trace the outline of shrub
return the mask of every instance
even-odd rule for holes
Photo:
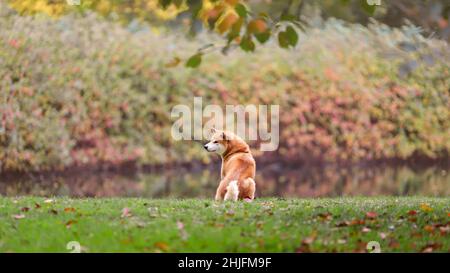
[[[168,164],[195,161],[208,162],[210,158],[197,143],[172,140],[170,133],[172,122],[170,112],[173,106],[180,103],[192,105],[193,96],[202,96],[205,104],[280,104],[280,149],[263,154],[265,159],[295,162],[316,160],[333,161],[351,161],[393,158],[407,159],[416,156],[431,158],[447,157],[450,149],[450,102],[449,47],[444,41],[424,38],[414,26],[394,29],[373,22],[368,28],[331,19],[324,22],[319,19],[300,36],[299,46],[292,50],[280,50],[273,41],[251,54],[235,51],[224,57],[216,53],[205,56],[202,66],[196,70],[183,67],[168,68],[166,64],[175,56],[188,57],[205,41],[214,39],[203,34],[193,42],[174,33],[158,35],[145,26],[136,30],[103,20],[92,14],[84,16],[68,15],[55,20],[40,16],[22,17],[3,7],[0,12],[0,88],[1,92],[0,161],[2,170],[41,170],[78,165],[132,161],[144,164]],[[263,153],[255,151],[257,157],[262,158]]]

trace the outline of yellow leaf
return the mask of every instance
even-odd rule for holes
[[[169,247],[167,243],[163,242],[156,242],[154,245],[154,246],[163,251],[168,251]]]
[[[424,228],[425,231],[429,232],[433,232],[434,231],[434,227],[429,225],[426,225]]]
[[[423,203],[422,203],[420,206],[421,210],[425,212],[430,212],[434,210],[427,204]]]
[[[235,6],[240,0],[225,0],[226,3],[231,6]]]
[[[68,213],[71,212],[75,212],[75,208],[71,207],[66,207],[68,208],[64,208],[64,212]]]
[[[237,22],[239,18],[235,13],[231,12],[221,17],[221,19],[217,24],[217,31],[222,34],[228,30]]]
[[[174,57],[171,61],[165,64],[165,67],[170,68],[175,67],[180,64],[181,60],[179,57]]]

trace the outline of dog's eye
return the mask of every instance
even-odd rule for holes
[[[216,144],[219,142],[217,141],[212,142],[215,144]]]

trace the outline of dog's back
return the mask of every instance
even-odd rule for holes
[[[222,166],[222,171],[223,181],[227,183],[227,177],[230,179],[228,183],[230,183],[235,180],[237,185],[238,191],[238,199],[254,199],[255,187],[255,181],[254,181],[256,165],[254,160],[250,153],[237,153],[232,156],[223,159]],[[227,194],[228,192],[228,184],[227,186]]]

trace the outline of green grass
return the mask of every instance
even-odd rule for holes
[[[366,251],[367,241],[379,241],[382,252],[410,252],[427,251],[448,252],[450,248],[450,198],[399,197],[306,199],[259,199],[252,203],[216,203],[211,200],[192,199],[182,200],[163,200],[130,198],[86,199],[55,198],[48,200],[38,197],[26,197],[12,198],[0,197],[0,252],[68,252],[66,246],[69,241],[78,241],[85,252],[293,252],[297,251],[328,252],[343,252]],[[124,208],[130,212],[123,213]]]

